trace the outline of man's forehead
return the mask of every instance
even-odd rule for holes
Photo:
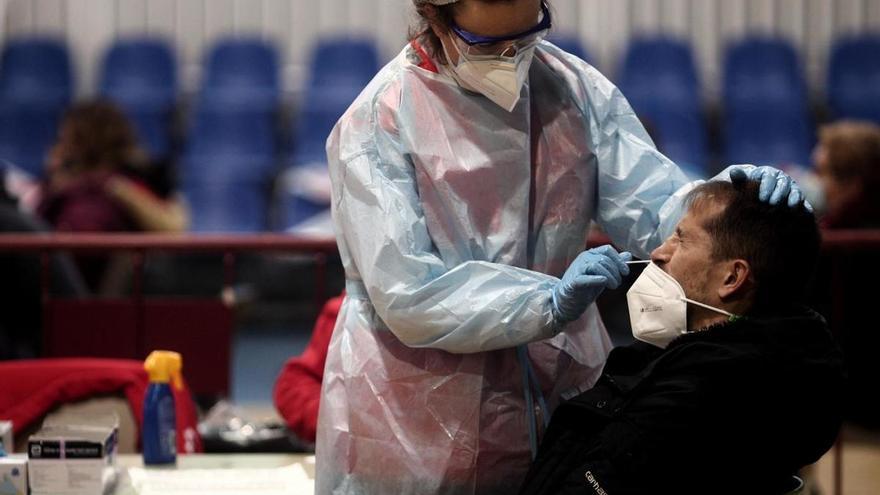
[[[705,200],[693,203],[679,224],[679,229],[687,231],[693,234],[699,234],[708,235],[705,228],[706,222],[721,213],[725,206],[717,201],[707,201]]]

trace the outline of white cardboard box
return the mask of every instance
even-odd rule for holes
[[[87,494],[92,495],[102,495],[116,482],[115,454],[118,429],[115,424],[108,426],[97,425],[85,426],[50,424],[44,421],[43,427],[36,433],[29,437],[28,446],[29,467],[28,474],[32,494],[75,495]]]
[[[13,455],[15,456],[0,457],[0,495],[27,495],[28,480],[27,473],[28,460],[26,456],[22,455]]]

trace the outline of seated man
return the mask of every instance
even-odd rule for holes
[[[651,254],[652,261],[627,294],[634,336],[641,341],[612,351],[596,387],[564,403],[555,411],[521,494],[783,494],[789,490],[793,473],[819,459],[833,444],[840,426],[844,374],[842,357],[821,317],[801,305],[818,255],[820,239],[814,216],[802,207],[774,206],[758,201],[757,182],[708,182],[693,190],[687,199],[688,211],[671,237]]]

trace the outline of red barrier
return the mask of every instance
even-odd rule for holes
[[[239,254],[258,252],[286,252],[312,255],[316,265],[315,304],[318,309],[326,298],[326,259],[337,252],[335,239],[302,239],[280,234],[248,235],[71,234],[2,234],[0,238],[0,252],[40,253],[42,259],[43,357],[96,357],[144,359],[151,350],[160,348],[178,351],[186,358],[185,374],[194,393],[207,396],[228,395],[234,315],[229,302],[222,297],[178,298],[143,297],[144,260],[148,253],[165,252],[223,253],[224,293],[234,284],[236,259]],[[131,296],[126,298],[55,299],[50,294],[50,254],[57,251],[88,253],[132,252],[133,280]],[[206,342],[211,344],[211,352],[204,352]]]

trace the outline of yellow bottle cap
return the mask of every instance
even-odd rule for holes
[[[178,352],[158,350],[150,353],[144,364],[144,368],[148,373],[150,382],[167,383],[171,382],[179,391],[183,388],[181,370],[182,372],[182,357]]]

